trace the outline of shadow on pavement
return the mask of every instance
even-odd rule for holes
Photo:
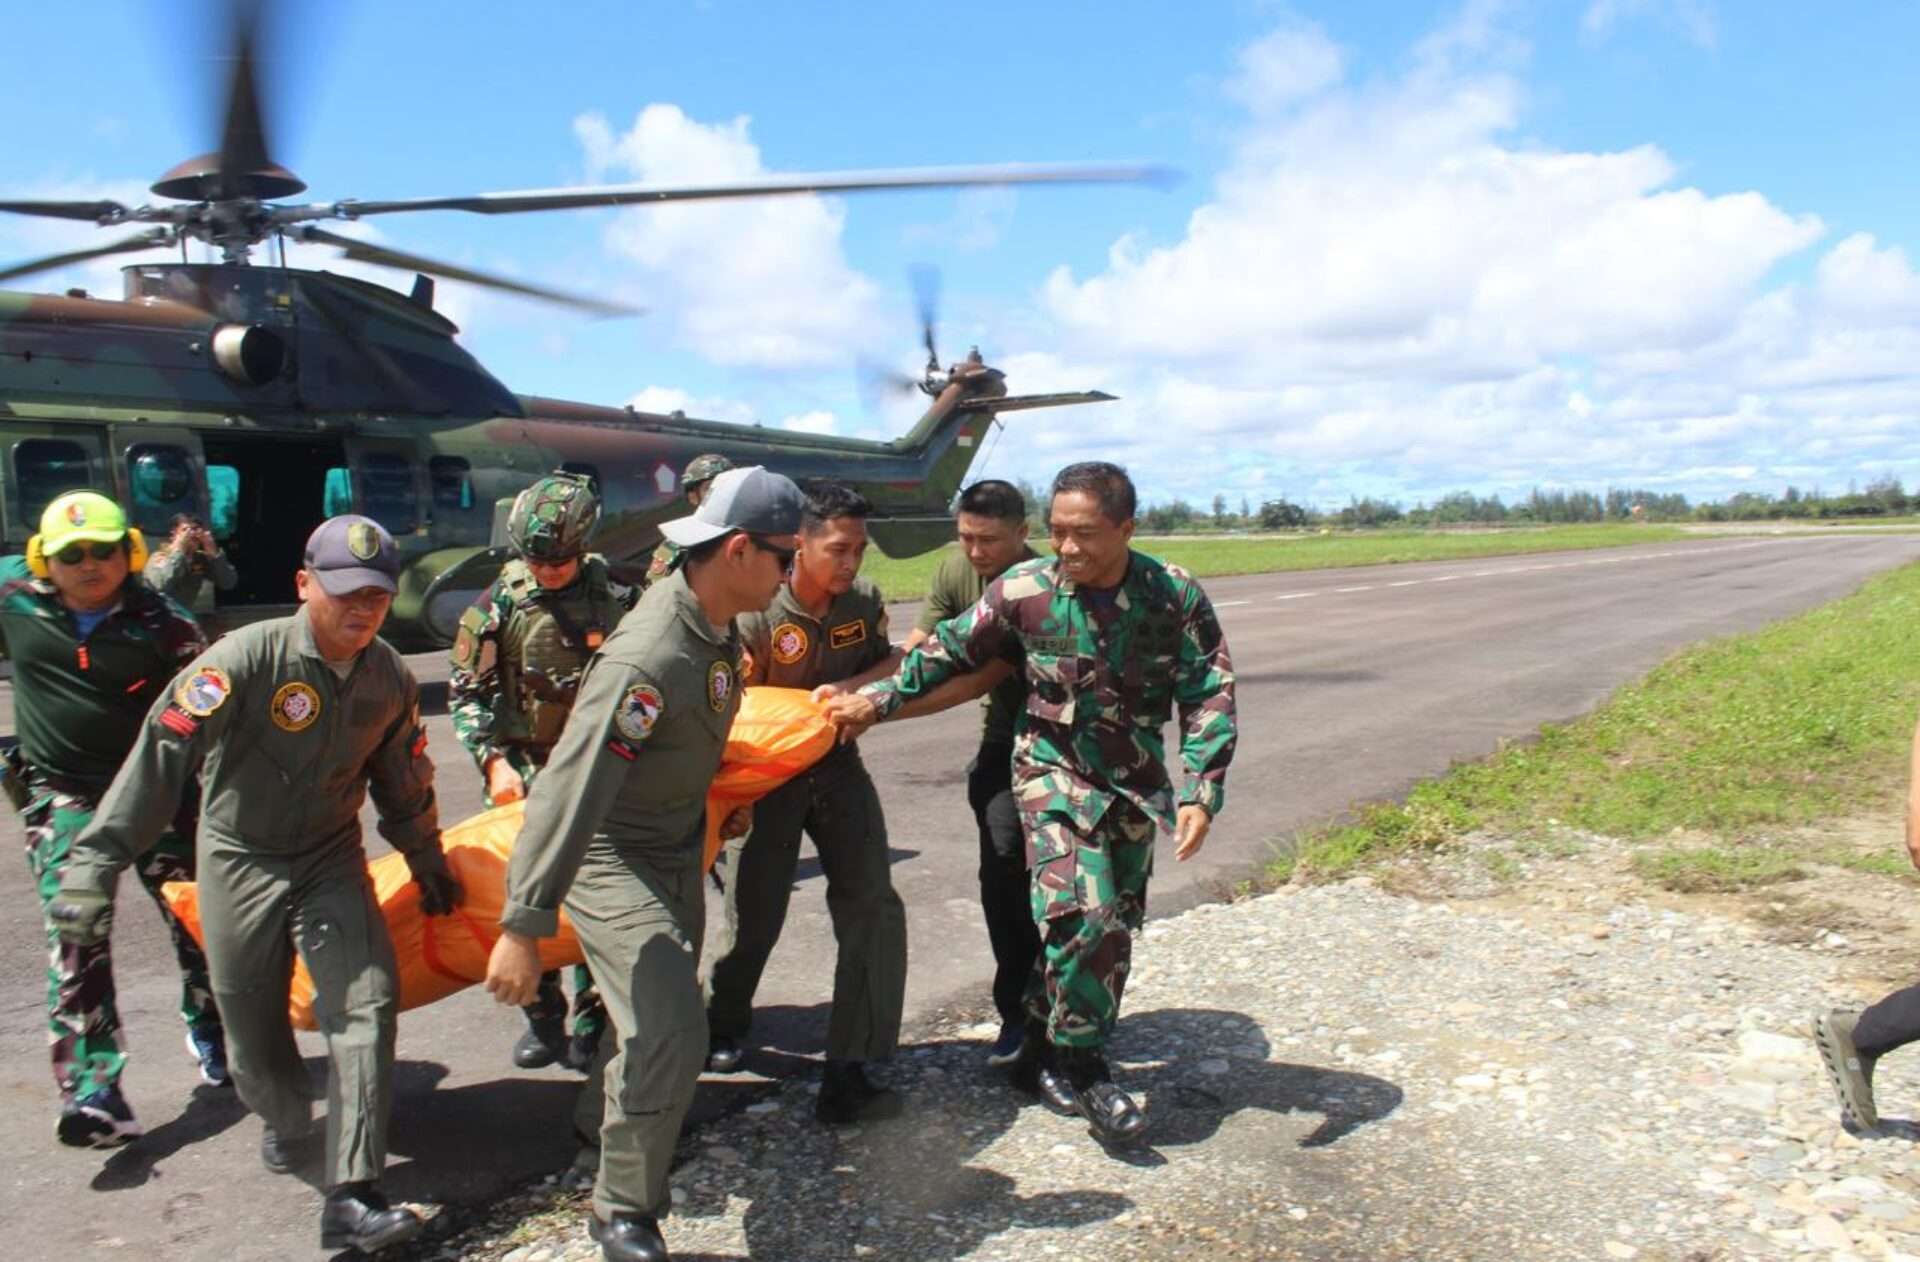
[[[938,1227],[917,1235],[914,1261],[970,1257],[990,1238],[1017,1225],[1081,1226],[1110,1219],[1132,1207],[1130,1197],[1096,1188],[1022,1194],[1014,1177],[971,1164],[1015,1123],[1023,1108],[1040,1108],[1012,1090],[999,1071],[986,1071],[961,1093],[916,1089],[910,1062],[929,1057],[950,1065],[947,1055],[957,1051],[971,1061],[981,1046],[971,1042],[939,1041],[905,1048],[889,1081],[906,1084],[907,1112],[900,1119],[837,1132],[804,1118],[783,1133],[778,1185],[757,1184],[742,1223],[750,1258],[855,1257],[859,1238],[832,1239],[822,1234],[850,1200],[894,1220],[919,1219]],[[715,1186],[676,1208],[676,1213],[697,1217],[725,1214],[729,1194],[740,1195],[739,1186]],[[786,1049],[759,1047],[757,1056],[781,1058],[780,1071],[810,1072],[812,1064]]]
[[[155,1177],[157,1165],[187,1146],[216,1136],[239,1122],[248,1112],[231,1087],[196,1086],[182,1113],[154,1128],[126,1146],[113,1151],[89,1184],[94,1191],[108,1192],[140,1187]]]
[[[1400,1106],[1405,1093],[1392,1082],[1367,1074],[1269,1061],[1272,1048],[1263,1029],[1248,1016],[1219,1009],[1155,1009],[1122,1017],[1110,1052],[1119,1060],[1171,1060],[1164,1066],[1138,1073],[1117,1072],[1120,1085],[1146,1095],[1153,1124],[1148,1138],[1155,1148],[1185,1146],[1210,1140],[1227,1117],[1249,1107],[1280,1113],[1316,1113],[1323,1121],[1298,1142],[1304,1148],[1331,1145],[1361,1126],[1387,1117]]]

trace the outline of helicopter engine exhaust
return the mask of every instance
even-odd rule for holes
[[[286,366],[287,346],[279,334],[263,327],[246,325],[222,325],[214,331],[211,341],[214,362],[222,373],[244,384],[255,386],[267,384],[279,377]]]

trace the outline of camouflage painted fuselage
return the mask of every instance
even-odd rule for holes
[[[146,530],[164,529],[156,504],[209,517],[220,491],[208,487],[207,466],[240,463],[286,485],[287,493],[244,498],[234,558],[242,573],[241,591],[220,597],[220,622],[273,613],[279,590],[249,583],[248,514],[291,538],[299,521],[309,529],[330,511],[358,511],[381,519],[397,537],[408,567],[388,628],[406,638],[448,643],[461,610],[490,582],[505,556],[500,506],[541,474],[563,466],[594,478],[605,507],[593,544],[623,575],[643,573],[661,521],[686,511],[677,474],[696,453],[716,452],[739,464],[765,464],[793,477],[831,476],[856,486],[876,504],[872,535],[890,555],[924,552],[950,537],[949,506],[996,411],[1093,400],[1092,394],[1006,399],[1002,374],[980,365],[960,366],[910,433],[891,442],[835,438],[513,394],[456,343],[454,326],[418,297],[328,273],[218,264],[169,264],[126,267],[126,300],[0,292],[0,531],[6,552],[23,549],[43,504],[60,490],[89,485],[130,505]],[[304,478],[322,464],[339,475],[324,501],[288,507],[286,494],[311,495]],[[288,566],[284,542],[251,549],[251,563]],[[138,496],[134,478],[160,478],[168,497]]]

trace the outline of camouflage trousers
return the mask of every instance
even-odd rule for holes
[[[1147,886],[1152,868],[1156,824],[1133,804],[1118,799],[1091,830],[1077,836],[1068,852],[1037,862],[1032,871],[1032,912],[1042,934],[1042,949],[1027,989],[1026,1006],[1030,1018],[1046,1024],[1049,1041],[1056,1046],[1097,1049],[1104,1045],[1116,1023],[1130,962],[1132,935],[1143,924]]]
[[[127,1059],[121,1036],[109,940],[85,947],[64,943],[44,912],[58,893],[73,842],[91,818],[97,803],[83,796],[58,791],[35,778],[32,800],[21,814],[29,868],[41,901],[47,942],[49,1035],[53,1073],[64,1100],[115,1085]],[[192,844],[170,832],[136,864],[136,874],[158,907],[171,936],[182,979],[180,1014],[190,1028],[211,1037],[219,1037],[221,1027],[202,950],[169,908],[160,890],[164,882],[195,879]]]

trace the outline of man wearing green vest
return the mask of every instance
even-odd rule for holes
[[[524,1006],[536,993],[541,972],[537,939],[555,934],[562,903],[599,986],[614,1029],[616,1051],[605,1064],[600,1156],[590,1230],[609,1262],[664,1262],[668,1255],[657,1220],[670,1209],[668,1175],[674,1148],[706,1055],[707,1037],[697,972],[706,916],[702,883],[706,794],[720,763],[740,697],[740,642],[732,621],[768,606],[791,562],[803,501],[792,481],[758,466],[724,472],[694,515],[664,523],[665,536],[684,550],[680,565],[650,589],[588,664],[568,723],[532,793],[508,871],[500,936],[490,956],[486,986],[499,1002]],[[745,810],[727,819],[722,833],[745,831]]]
[[[601,508],[584,478],[558,472],[531,485],[514,500],[506,530],[516,555],[462,617],[452,650],[449,683],[450,714],[455,733],[479,766],[489,807],[520,799],[545,765],[565,723],[587,662],[638,598],[638,590],[612,581],[605,558],[584,552]],[[543,975],[537,1000],[524,1011],[529,1025],[512,1050],[512,1060],[520,1068],[535,1069],[560,1061],[579,1071],[587,1071],[605,1026],[605,1013],[586,967],[575,966],[572,1037],[565,1026],[568,1008],[556,970]]]
[[[130,754],[79,840],[49,915],[67,941],[84,944],[101,938],[119,871],[147,852],[197,776],[204,792],[198,832],[199,902],[214,993],[226,1018],[234,1079],[243,1101],[264,1120],[261,1161],[273,1173],[289,1172],[311,1124],[312,1086],[287,1018],[295,950],[314,980],[313,1010],[330,1059],[324,1160],[329,1188],[319,1221],[322,1247],[373,1251],[409,1238],[422,1226],[411,1211],[390,1207],[376,1186],[385,1164],[397,1007],[395,954],[370,881],[359,815],[370,790],[383,836],[405,857],[426,915],[448,915],[461,895],[445,863],[416,682],[396,650],[376,638],[396,591],[401,559],[391,535],[369,518],[343,515],[324,522],[310,535],[296,585],[303,607],[293,616],[257,622],[232,633],[188,664],[153,703]]]
[[[13,664],[17,744],[4,771],[8,793],[23,820],[28,862],[45,912],[57,895],[74,846],[139,733],[147,709],[181,665],[203,649],[204,639],[190,614],[134,577],[146,558],[144,542],[116,503],[95,492],[61,494],[48,505],[25,556],[0,559],[0,648]],[[62,1105],[55,1132],[62,1144],[112,1148],[142,1133],[118,1085],[125,1062],[108,941],[65,944],[52,918],[47,919],[49,1039]],[[192,843],[169,829],[137,869],[169,929],[183,981],[181,1013],[187,1024],[187,1043],[207,1083],[224,1086],[228,1080],[223,1029],[209,987],[206,959],[160,895],[164,882],[194,878]]]
[[[826,878],[826,899],[837,947],[823,1084],[815,1106],[818,1119],[837,1125],[898,1115],[900,1098],[867,1078],[866,1064],[895,1051],[903,1008],[907,953],[905,909],[891,882],[886,831],[877,792],[854,744],[842,743],[818,763],[770,793],[756,805],[753,833],[722,856],[726,905],[725,947],[713,966],[708,986],[709,1068],[722,1073],[738,1068],[752,1017],[752,999],[786,918],[803,831],[812,839]],[[810,483],[793,572],[766,612],[743,618],[740,630],[749,655],[747,683],[807,689],[856,676],[892,657],[885,606],[878,588],[857,575],[867,544],[868,500],[837,482]]]

